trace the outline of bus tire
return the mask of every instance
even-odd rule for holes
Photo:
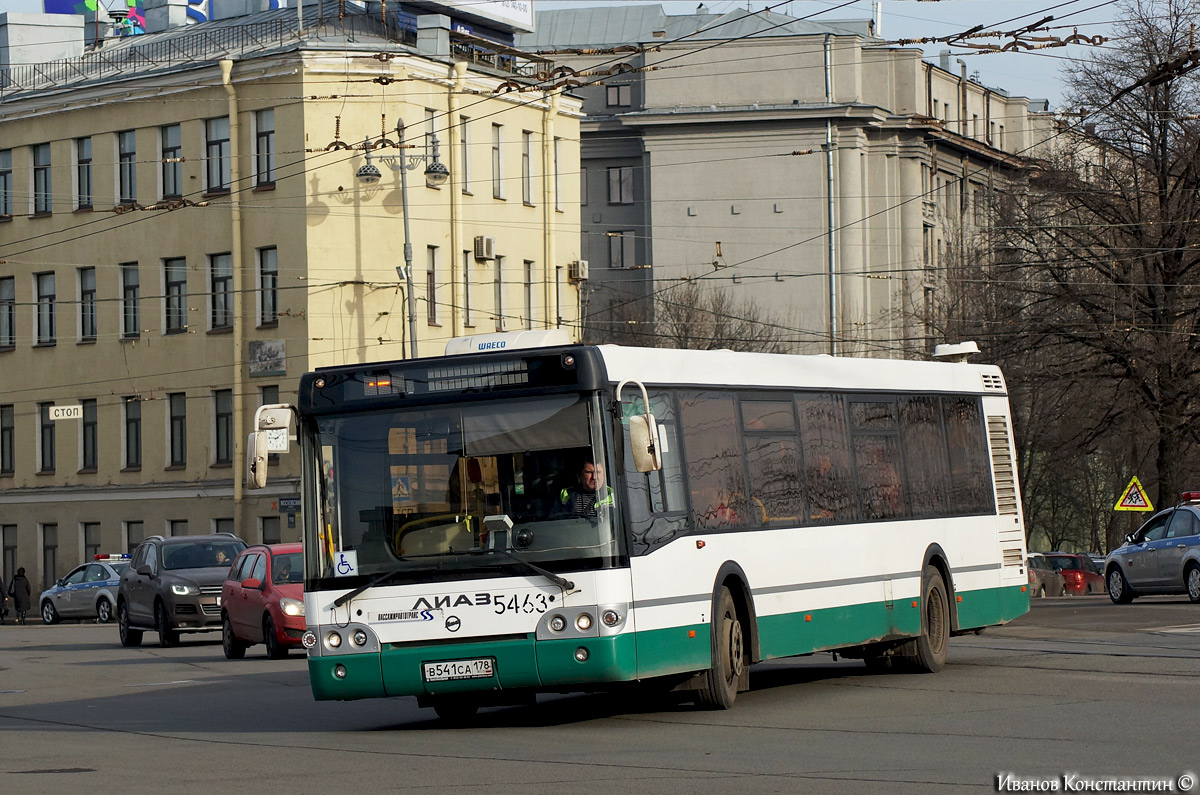
[[[922,605],[923,611],[921,636],[903,645],[902,650],[905,661],[913,671],[925,673],[936,673],[944,667],[947,658],[950,633],[950,611],[946,587],[941,574],[935,566],[926,566],[923,578]]]
[[[722,586],[716,600],[717,607],[712,620],[713,645],[713,664],[703,677],[703,684],[698,692],[696,700],[699,706],[711,709],[728,709],[732,707],[736,698],[739,682],[744,672],[746,652],[742,622],[729,589]]]

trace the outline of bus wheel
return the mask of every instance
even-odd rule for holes
[[[924,625],[921,635],[903,646],[906,660],[913,669],[919,672],[935,673],[944,667],[947,657],[950,632],[950,614],[946,588],[940,572],[934,566],[927,566],[923,577],[924,587],[923,591]]]
[[[451,696],[441,696],[434,699],[432,706],[439,719],[448,724],[459,725],[465,723],[477,714],[479,706],[477,702],[463,697]]]
[[[698,693],[697,702],[700,706],[713,709],[730,709],[734,704],[740,679],[745,669],[745,648],[742,624],[732,597],[727,587],[722,587],[717,600],[717,609],[712,622],[712,631],[715,635],[712,666],[705,675],[703,685]]]

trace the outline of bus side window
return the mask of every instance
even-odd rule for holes
[[[645,553],[667,542],[686,530],[686,496],[682,466],[682,448],[679,442],[677,417],[671,397],[664,393],[651,393],[651,408],[659,427],[659,443],[664,467],[659,472],[639,473],[634,465],[630,448],[627,422],[623,424],[625,481],[627,485],[625,504],[632,531],[632,551],[636,554]]]
[[[745,477],[740,440],[740,428],[733,394],[714,392],[680,393],[681,413],[691,495],[694,527],[698,530],[745,528],[749,522],[749,506],[746,497]]]

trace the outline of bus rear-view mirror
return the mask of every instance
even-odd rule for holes
[[[245,483],[246,489],[255,490],[264,488],[267,483],[268,457],[268,432],[263,431],[249,433],[246,449]]]
[[[633,415],[629,417],[629,428],[630,440],[635,467],[638,472],[660,471],[662,465],[658,441],[657,424],[652,414],[647,413],[643,415]]]

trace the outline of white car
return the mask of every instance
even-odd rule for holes
[[[55,624],[62,618],[77,619],[94,618],[105,624],[112,619],[120,575],[129,564],[129,554],[117,555],[97,555],[93,561],[79,566],[40,595],[38,604],[44,624]]]

